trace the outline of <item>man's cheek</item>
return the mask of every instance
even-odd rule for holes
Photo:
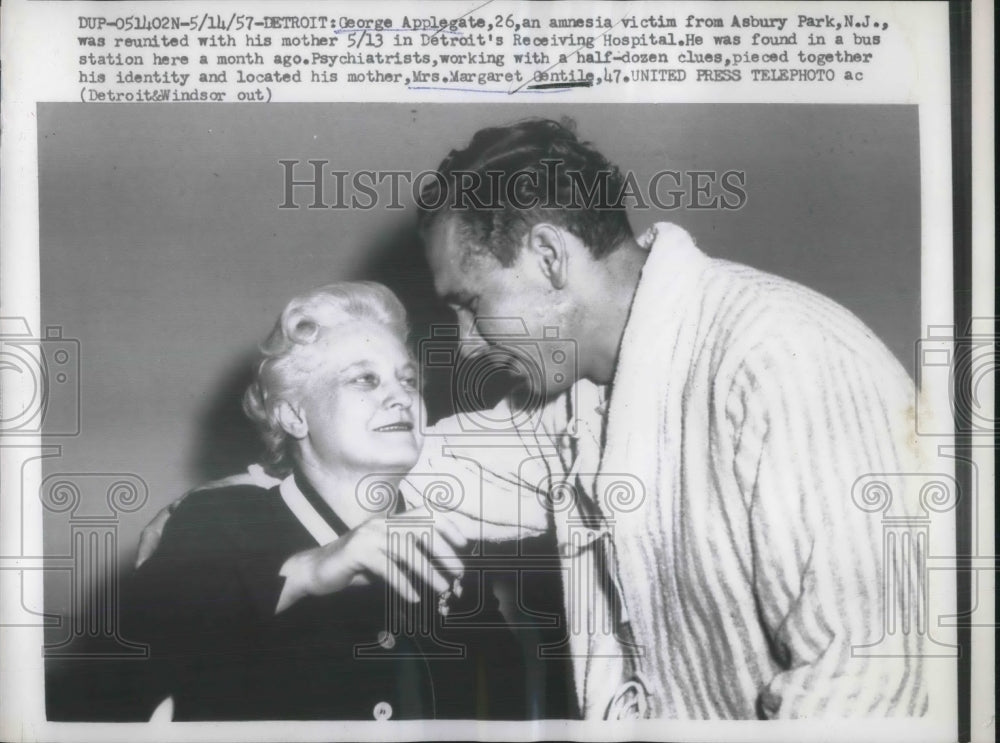
[[[481,355],[489,346],[488,342],[479,336],[463,337],[459,345],[459,354],[462,361],[467,362]]]

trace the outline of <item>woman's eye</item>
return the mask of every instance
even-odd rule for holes
[[[365,386],[369,386],[373,387],[378,385],[379,381],[378,376],[372,373],[368,373],[356,376],[353,381],[358,384]]]
[[[418,385],[418,379],[414,376],[407,376],[402,379],[401,382],[403,385],[409,389],[417,389]]]

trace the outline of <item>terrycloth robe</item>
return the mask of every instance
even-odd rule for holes
[[[896,486],[902,479],[885,473],[916,473],[912,418],[913,386],[902,367],[871,331],[843,307],[800,285],[739,265],[706,257],[680,227],[660,223],[644,240],[651,248],[630,313],[613,384],[601,471],[630,473],[647,486],[642,506],[614,514],[619,577],[635,641],[647,651],[640,660],[653,716],[703,718],[912,715],[921,713],[928,704],[921,656],[925,635],[914,628],[886,635],[887,617],[913,613],[903,594],[886,589],[888,571],[895,570],[915,586],[922,556],[916,542],[908,564],[885,564],[883,518],[913,516],[915,509],[898,487],[891,502],[873,504],[872,476]]]
[[[450,518],[467,515],[481,539],[506,539],[544,528],[548,511],[566,551],[566,576],[592,576],[589,601],[567,587],[565,593],[571,634],[580,706],[586,717],[635,715],[687,719],[778,717],[914,715],[926,710],[925,632],[916,628],[917,603],[898,586],[919,587],[924,545],[913,539],[894,568],[884,524],[905,522],[899,538],[915,537],[904,525],[920,514],[906,489],[918,469],[913,438],[913,385],[895,358],[851,312],[803,286],[747,267],[709,258],[675,225],[659,224],[639,241],[650,250],[628,319],[612,389],[603,454],[589,446],[601,424],[579,399],[593,396],[586,381],[551,404],[518,440],[498,434],[477,439],[452,419],[437,426],[444,438],[431,437],[420,470],[452,473],[464,494]],[[574,503],[553,507],[551,490],[561,482],[574,486]],[[607,651],[608,633],[592,631],[610,615],[621,652]],[[577,549],[580,527],[594,525],[589,537],[604,553]],[[576,457],[565,455],[567,439],[576,443]]]

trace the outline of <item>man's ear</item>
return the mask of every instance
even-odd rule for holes
[[[278,403],[276,411],[279,424],[286,434],[298,440],[304,439],[308,433],[308,426],[304,412],[300,407],[292,404],[287,401],[283,400]]]
[[[543,222],[533,226],[528,235],[526,249],[529,255],[535,259],[543,274],[553,287],[557,289],[563,289],[568,279],[568,264],[569,254],[567,242],[569,235],[564,229],[550,223]]]

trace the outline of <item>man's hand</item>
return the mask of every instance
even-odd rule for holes
[[[186,493],[159,511],[154,517],[143,529],[140,535],[135,562],[135,568],[138,569],[144,562],[150,558],[157,548],[161,539],[164,528],[172,513],[188,494]]]
[[[140,536],[135,563],[136,570],[154,553],[160,542],[164,528],[172,513],[188,495],[196,492],[237,485],[255,485],[266,489],[277,485],[280,481],[266,473],[260,464],[251,464],[245,472],[212,481],[191,489],[159,511],[143,529]]]
[[[423,525],[406,528],[404,520],[395,517],[393,521],[391,541],[388,518],[371,519],[345,535],[326,545],[295,554],[283,564],[280,574],[287,578],[274,613],[279,613],[304,597],[330,594],[341,590],[349,585],[368,584],[373,576],[382,579],[407,601],[415,603],[420,600],[421,593],[413,578],[429,586],[437,595],[448,591],[462,571],[462,562],[455,550],[466,546],[467,540],[456,528],[440,519],[435,519],[433,545],[425,542]],[[424,507],[405,512],[407,518],[430,517],[429,513]],[[411,535],[418,543],[413,550],[405,548]]]

